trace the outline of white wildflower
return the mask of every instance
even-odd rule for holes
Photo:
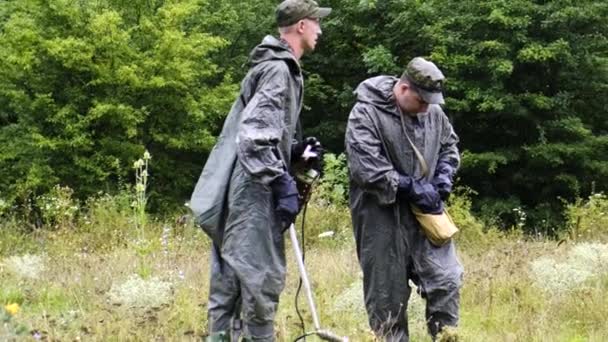
[[[366,324],[367,320],[363,296],[363,284],[361,279],[352,283],[350,287],[349,287],[337,296],[334,302],[332,309],[335,313],[350,313],[355,315],[354,319],[358,324],[362,325]]]
[[[608,273],[608,245],[593,243],[583,243],[573,247],[569,252],[565,262],[559,262],[551,258],[546,257],[542,257],[536,260],[531,263],[531,272],[535,282],[538,287],[550,293],[565,293],[580,288],[584,288],[589,280]]]
[[[171,227],[167,225],[163,227],[163,230],[161,238],[161,244],[163,252],[164,255],[167,256],[169,252],[169,238]]]
[[[560,263],[550,258],[544,257],[532,262],[531,267],[535,280],[536,285],[546,291],[552,293],[563,293],[578,288],[593,274],[587,270],[574,269],[567,263]]]
[[[172,298],[172,284],[161,280],[155,277],[145,280],[136,275],[132,275],[126,282],[119,284],[114,284],[108,294],[112,303],[121,304],[133,308],[156,308],[169,303]]]
[[[608,272],[608,245],[599,243],[583,243],[574,247],[570,253],[570,258],[575,267],[579,269],[585,269],[593,273],[594,271],[597,273],[601,272],[603,273]]]
[[[6,259],[4,263],[11,272],[23,278],[34,279],[38,279],[45,268],[44,258],[42,256],[26,254],[22,256],[12,256]]]
[[[359,325],[367,325],[367,315],[364,302],[363,293],[363,284],[362,280],[357,280],[351,284],[351,286],[338,295],[335,300],[332,309],[335,314],[344,313],[350,313]],[[418,295],[416,286],[412,282],[408,282],[411,288],[411,294],[408,303],[407,311],[409,320],[410,327],[420,331],[425,331],[426,327],[425,314],[425,301]]]

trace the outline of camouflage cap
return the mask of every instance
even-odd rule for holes
[[[408,64],[402,78],[405,78],[424,101],[430,104],[444,104],[444,100],[442,92],[442,85],[445,78],[443,74],[435,64],[420,57],[414,57]]]
[[[330,14],[332,8],[323,7],[319,7],[317,2],[313,0],[285,0],[278,5],[275,12],[277,23],[279,27],[284,27],[292,25],[305,18],[323,18]]]

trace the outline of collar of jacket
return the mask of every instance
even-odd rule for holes
[[[354,92],[358,102],[369,104],[379,110],[380,112],[396,116],[400,116],[401,112],[398,106],[394,95],[393,88],[398,79],[396,77],[383,75],[370,78],[360,83]]]
[[[285,61],[293,72],[298,75],[301,75],[301,67],[290,46],[286,42],[271,35],[267,35],[260,44],[255,47],[250,54],[248,64],[252,66],[271,60],[281,60]]]

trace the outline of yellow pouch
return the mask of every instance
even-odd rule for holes
[[[445,208],[441,214],[431,214],[423,213],[420,209],[413,205],[410,206],[419,223],[423,232],[432,243],[437,246],[441,246],[448,242],[459,230],[454,223],[451,217]]]

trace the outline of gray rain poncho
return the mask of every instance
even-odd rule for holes
[[[249,62],[251,68],[241,84],[240,94],[225,121],[222,132],[208,159],[192,196],[190,205],[196,221],[214,241],[212,256],[211,279],[208,310],[210,333],[230,330],[232,321],[242,314],[245,336],[256,341],[272,341],[274,316],[285,281],[285,264],[284,245],[281,227],[275,216],[274,201],[270,186],[271,182],[286,171],[290,164],[291,143],[300,127],[298,123],[303,93],[302,74],[298,63],[287,44],[271,36],[267,36],[251,53]]]
[[[385,336],[387,341],[408,341],[407,316],[407,305],[411,290],[408,284],[408,278],[415,282],[427,302],[426,312],[429,331],[434,337],[443,326],[456,326],[458,321],[459,292],[463,270],[457,258],[453,242],[435,248],[423,234],[406,201],[400,200],[397,193],[399,174],[405,174],[419,178],[423,177],[421,167],[404,133],[403,128],[423,155],[430,169],[429,181],[439,160],[449,161],[451,165],[459,165],[459,154],[456,146],[458,138],[444,113],[438,105],[430,105],[428,112],[416,116],[402,115],[393,95],[393,87],[398,80],[388,76],[378,76],[362,82],[356,90],[357,102],[350,114],[347,126],[345,142],[350,174],[350,206],[358,256],[364,276],[364,294],[370,325],[378,336]]]

